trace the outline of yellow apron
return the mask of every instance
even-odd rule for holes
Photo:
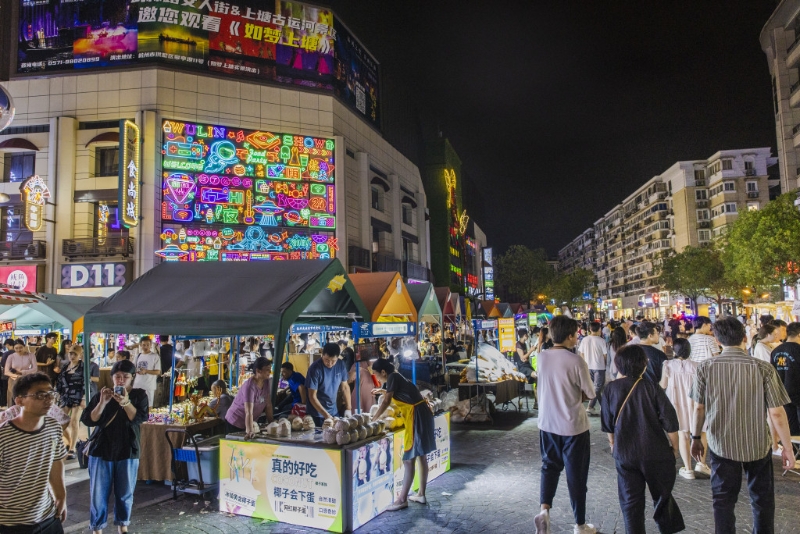
[[[393,399],[405,422],[404,447],[404,452],[408,452],[413,448],[414,440],[414,415],[415,407],[424,403],[427,401],[424,399],[415,404],[411,404],[405,403],[395,398]]]

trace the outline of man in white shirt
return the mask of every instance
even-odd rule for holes
[[[594,384],[595,398],[590,401],[586,412],[590,415],[594,416],[599,415],[598,410],[594,407],[600,400],[605,383],[608,353],[608,348],[606,342],[600,334],[600,323],[593,322],[589,324],[590,335],[582,339],[579,349],[580,354],[586,362],[590,373],[591,378]]]
[[[136,359],[135,364],[137,370],[134,383],[134,387],[145,390],[148,398],[149,408],[153,407],[155,393],[157,386],[157,378],[161,373],[161,363],[159,354],[152,350],[152,339],[148,336],[143,336],[140,341],[140,352]]]
[[[542,460],[540,495],[541,512],[535,517],[535,534],[550,534],[550,519],[549,512],[555,496],[561,472],[566,469],[567,481],[575,521],[574,534],[593,534],[597,532],[593,525],[586,523],[586,499],[590,452],[589,420],[583,408],[583,400],[594,399],[594,388],[586,362],[572,351],[577,343],[578,322],[561,314],[551,321],[550,334],[554,342],[553,348],[541,352],[537,359],[538,377],[540,447]]]
[[[690,360],[700,363],[720,354],[720,350],[719,345],[716,340],[711,334],[712,324],[709,318],[704,316],[698,316],[692,322],[695,332],[688,338],[691,348]]]

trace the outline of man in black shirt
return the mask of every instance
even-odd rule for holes
[[[41,372],[46,374],[51,381],[51,384],[55,382],[56,375],[54,371],[54,364],[57,364],[58,356],[58,352],[55,348],[54,345],[58,337],[57,332],[50,332],[45,336],[46,344],[38,348],[35,353],[38,369]]]
[[[174,349],[173,345],[169,343],[169,335],[159,335],[159,341],[160,345],[159,350],[159,354],[162,373],[167,373],[173,365],[173,361]]]
[[[654,346],[659,340],[659,335],[654,323],[642,322],[637,326],[636,330],[640,340],[640,346],[644,349],[648,359],[647,369],[645,373],[645,377],[657,384],[661,382],[663,363],[667,358],[665,353]]]
[[[792,402],[784,406],[792,435],[800,435],[800,322],[793,322],[786,326],[786,341],[777,346],[771,353],[771,360]]]

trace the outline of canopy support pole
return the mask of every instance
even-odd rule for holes
[[[172,365],[170,371],[170,380],[168,385],[169,399],[169,405],[168,414],[171,419],[173,411],[173,407],[175,392],[175,352],[173,347]]]

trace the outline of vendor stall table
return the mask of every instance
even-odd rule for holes
[[[399,430],[341,447],[320,443],[318,437],[312,444],[305,440],[283,440],[261,437],[245,442],[241,433],[228,435],[220,444],[220,511],[267,520],[337,532],[347,532],[357,529],[384,511],[393,501],[401,489],[404,471],[402,462],[404,430]],[[449,412],[435,416],[437,449],[429,455],[429,482],[450,469],[450,449]]]
[[[138,480],[172,481],[173,477],[171,470],[171,449],[164,433],[166,429],[177,429],[186,430],[190,435],[201,434],[214,434],[223,423],[222,419],[215,418],[188,425],[170,425],[155,423],[145,423],[141,424],[140,445],[140,457],[138,473]],[[184,439],[176,439],[176,447],[182,447]]]
[[[467,415],[472,411],[473,407],[478,406],[489,402],[485,395],[491,392],[495,397],[495,405],[512,404],[520,412],[520,407],[512,402],[514,399],[520,396],[520,391],[523,383],[515,380],[506,380],[499,382],[459,383],[459,400],[463,400],[470,399],[470,411]],[[487,415],[493,423],[486,405],[484,404],[484,408]],[[483,400],[480,400],[480,394],[483,394]],[[474,402],[471,399],[479,399]]]

